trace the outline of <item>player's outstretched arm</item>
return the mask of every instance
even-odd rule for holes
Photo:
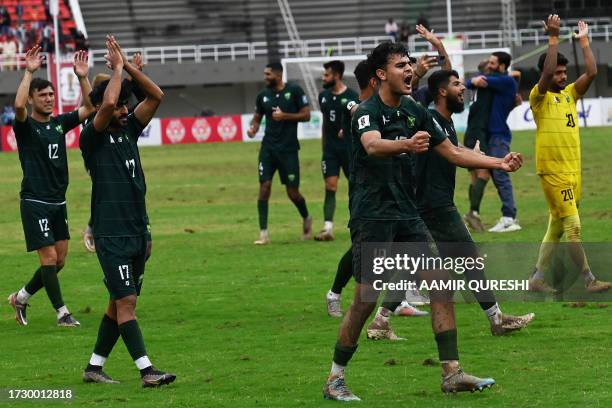
[[[33,73],[40,68],[44,57],[40,54],[41,48],[39,45],[34,45],[31,49],[27,51],[25,59],[26,67],[23,78],[17,90],[14,106],[16,114],[15,119],[20,122],[24,122],[27,118],[28,113],[27,110],[27,105],[30,85],[33,77]]]
[[[77,51],[74,55],[73,66],[73,70],[79,81],[82,94],[82,106],[78,108],[79,116],[79,122],[82,122],[95,112],[95,108],[91,102],[89,96],[92,88],[88,78],[89,67],[88,62],[88,53],[85,51]]]
[[[444,61],[440,69],[447,70],[452,70],[452,64],[448,54],[445,48],[441,39],[436,36],[433,32],[428,30],[425,26],[419,24],[415,27],[420,36],[429,42],[437,51],[440,58]]]
[[[113,35],[108,37],[113,47],[117,49],[121,56],[123,61],[123,68],[132,79],[138,86],[140,90],[145,95],[145,99],[137,105],[134,111],[134,115],[141,125],[146,126],[154,116],[162,101],[164,96],[163,91],[145,74],[136,66],[129,62]]]
[[[484,155],[479,152],[453,145],[447,138],[433,149],[441,156],[451,163],[460,167],[469,168],[475,168],[497,170],[501,170],[511,172],[518,170],[522,166],[523,160],[521,153],[510,153],[502,159],[492,157]]]
[[[560,31],[560,20],[559,16],[555,14],[556,15],[549,15],[547,20],[544,24],[545,31],[549,37],[549,44],[543,69],[538,85],[538,92],[543,95],[547,92],[552,82],[557,65],[558,44]]]
[[[362,134],[360,140],[366,152],[369,156],[388,157],[410,152],[417,153],[425,153],[429,148],[429,144],[430,134],[424,131],[417,131],[411,138],[394,140],[383,139],[380,132],[374,131],[368,131]]]
[[[120,49],[117,48],[114,43],[110,41],[110,36],[107,36],[106,44],[107,50],[105,57],[107,61],[107,66],[113,70],[111,77],[105,91],[102,102],[93,120],[93,126],[97,132],[104,132],[109,125],[113,116],[121,91],[121,87],[123,67],[123,60]]]
[[[589,43],[588,30],[588,24],[583,21],[579,21],[578,26],[579,31],[575,38],[579,40],[580,47],[582,48],[585,62],[586,71],[575,81],[575,89],[579,95],[584,95],[587,91],[590,85],[597,75],[597,67],[595,58]]]

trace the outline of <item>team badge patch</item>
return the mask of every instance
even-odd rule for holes
[[[341,104],[343,105],[347,105],[345,104],[349,101],[345,98],[342,98],[341,100]]]
[[[294,181],[296,177],[295,174],[288,174],[288,176],[287,176],[289,181],[293,182]]]
[[[413,128],[415,125],[416,118],[412,116],[407,116],[407,121],[408,127],[409,127]],[[439,128],[439,125],[438,126]]]
[[[370,126],[370,120],[369,115],[363,115],[365,116],[361,116],[358,120],[358,129],[361,130],[369,126]]]
[[[291,94],[290,92],[286,92],[284,95],[285,99],[288,100],[291,98]]]

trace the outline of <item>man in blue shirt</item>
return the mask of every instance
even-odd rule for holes
[[[504,52],[493,52],[489,58],[487,66],[488,72],[498,73],[498,75],[477,76],[468,83],[468,89],[481,88],[488,88],[494,91],[494,95],[489,120],[488,128],[489,138],[487,154],[495,157],[502,158],[510,152],[510,145],[512,136],[507,123],[508,115],[516,105],[516,96],[518,89],[517,81],[508,74],[508,70],[511,60],[511,56]],[[517,211],[514,200],[511,180],[508,173],[492,170],[491,174],[502,203],[502,216],[496,225],[488,230],[491,232],[507,232],[516,231],[521,229],[516,218]]]

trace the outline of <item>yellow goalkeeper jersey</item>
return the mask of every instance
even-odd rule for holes
[[[536,133],[536,170],[538,174],[575,174],[580,173],[581,163],[580,142],[577,111],[576,106],[577,100],[581,97],[575,89],[575,84],[571,83],[559,93],[549,92],[540,95],[537,83],[530,92],[529,100],[537,128]]]

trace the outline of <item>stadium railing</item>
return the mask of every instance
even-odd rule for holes
[[[136,52],[141,52],[146,63],[153,63],[157,64],[214,61],[246,59],[251,60],[267,55],[267,42],[252,42],[250,43],[238,43],[203,45],[130,48],[124,50],[130,55]],[[331,55],[360,55],[368,52],[381,42],[389,40],[388,36],[373,36],[369,37],[356,37],[313,39],[302,41],[308,57],[318,57]],[[503,37],[500,29],[490,31],[460,32],[454,34],[454,38],[462,38],[467,49],[498,47],[503,46]],[[518,29],[514,37],[515,44],[520,46],[531,44],[538,45],[547,41],[547,37],[541,29],[533,28]],[[612,37],[612,24],[590,26],[590,39],[610,42]],[[301,47],[299,43],[288,41],[279,41],[281,58],[296,57]],[[428,48],[429,44],[417,35],[412,35],[408,41],[408,45],[411,50],[421,51]],[[107,50],[90,50],[90,60],[95,64],[105,63],[104,56]],[[0,57],[0,70],[4,70],[9,64],[15,66],[15,59],[9,62]],[[23,60],[24,54],[16,54],[16,61],[20,61],[14,68],[23,70]],[[569,35],[570,31],[575,31],[577,27],[562,27],[562,35]],[[447,35],[439,35],[444,39]]]

